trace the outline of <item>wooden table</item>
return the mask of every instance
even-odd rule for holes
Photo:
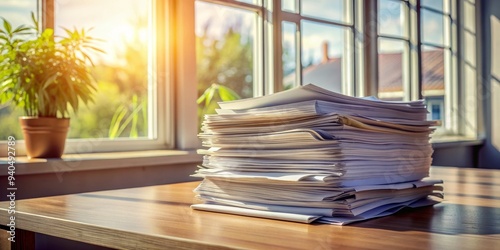
[[[35,232],[83,242],[120,249],[207,249],[218,248],[281,249],[323,249],[339,247],[346,248],[392,249],[397,248],[412,249],[491,249],[500,247],[500,170],[488,170],[433,167],[431,171],[431,177],[445,179],[445,202],[433,207],[403,210],[395,215],[345,226],[339,226],[316,224],[311,225],[192,210],[190,206],[195,200],[192,191],[198,182],[78,194],[17,201],[16,227],[17,231],[16,240],[25,237],[24,247],[33,247],[32,239]],[[0,205],[0,223],[5,226],[8,222],[7,203],[3,201]]]

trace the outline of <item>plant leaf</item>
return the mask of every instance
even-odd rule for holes
[[[222,101],[229,101],[241,99],[239,95],[231,89],[227,87],[220,85],[219,88],[219,96],[220,96]]]
[[[212,101],[213,97],[215,93],[218,88],[218,85],[216,84],[212,84],[210,88],[210,90],[205,100],[205,106],[208,106]]]
[[[11,25],[6,19],[2,18],[3,20],[3,26],[5,30],[8,34],[12,34],[12,27]]]
[[[126,115],[127,111],[126,107],[123,104],[119,106],[119,107],[113,116],[112,120],[110,124],[110,128],[108,134],[109,138],[112,139],[116,138],[119,134],[118,133],[120,127],[121,121],[122,121],[124,116]]]

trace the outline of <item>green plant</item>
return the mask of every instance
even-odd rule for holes
[[[137,95],[133,95],[131,106],[121,104],[115,112],[111,121],[109,130],[108,131],[108,136],[110,139],[114,139],[121,136],[121,135],[130,124],[129,138],[137,138],[139,134],[138,130],[139,114],[141,112],[141,118],[144,123],[147,121],[147,104],[146,100],[142,100],[139,104],[138,100]],[[146,130],[146,125],[142,127]]]
[[[196,59],[198,90],[198,95],[201,96],[206,89],[210,87],[211,83],[215,82],[228,88],[239,94],[243,98],[253,97],[253,63],[255,59],[253,56],[253,46],[252,39],[248,39],[248,32],[244,31],[241,22],[237,22],[230,24],[226,28],[218,27],[212,27],[212,22],[209,21],[200,27],[202,32],[196,36]],[[222,29],[223,35],[215,37],[209,32],[213,29]]]
[[[3,26],[0,30],[0,103],[13,102],[16,106],[24,109],[25,115],[29,116],[50,117],[68,117],[70,108],[76,112],[81,100],[85,105],[92,101],[92,94],[95,90],[93,78],[90,71],[93,63],[90,57],[91,53],[104,52],[93,45],[98,40],[88,36],[85,30],[69,30],[64,28],[66,35],[61,37],[54,36],[54,30],[49,28],[42,31],[38,22],[32,12],[33,27],[27,27],[22,25],[14,29],[8,21],[3,18]]]
[[[214,113],[218,101],[228,101],[237,100],[241,98],[236,92],[229,88],[225,86],[218,84],[214,83],[208,87],[204,92],[197,100],[198,105],[202,105],[202,113],[205,114]]]
[[[234,91],[230,88],[216,83],[212,83],[197,100],[198,108],[198,128],[200,129],[202,124],[203,118],[205,114],[214,114],[216,109],[219,107],[217,102],[222,101],[229,101],[241,99],[239,95]]]

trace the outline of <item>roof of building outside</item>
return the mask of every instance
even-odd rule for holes
[[[342,84],[342,58],[337,57],[328,59],[327,61],[312,65],[303,69],[303,84],[312,83],[330,90],[340,92]],[[385,53],[379,55],[379,92],[398,92],[402,91],[402,53]],[[423,90],[444,90],[444,55],[443,50],[438,49],[434,50],[430,50],[422,52],[423,82]],[[294,82],[294,74],[284,77],[284,86]]]

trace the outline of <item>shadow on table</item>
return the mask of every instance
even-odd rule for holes
[[[426,207],[411,209],[404,209],[393,215],[358,223],[352,224],[351,227],[372,228],[397,231],[419,231],[452,235],[463,234],[481,235],[500,234],[500,208],[487,207],[481,206],[473,206],[444,203],[430,207]]]
[[[164,200],[148,199],[139,198],[131,197],[124,197],[118,196],[108,195],[89,193],[85,193],[81,194],[76,194],[80,197],[87,197],[96,199],[111,200],[116,200],[130,202],[152,203],[167,205],[173,205],[190,206],[192,203],[181,202]]]

